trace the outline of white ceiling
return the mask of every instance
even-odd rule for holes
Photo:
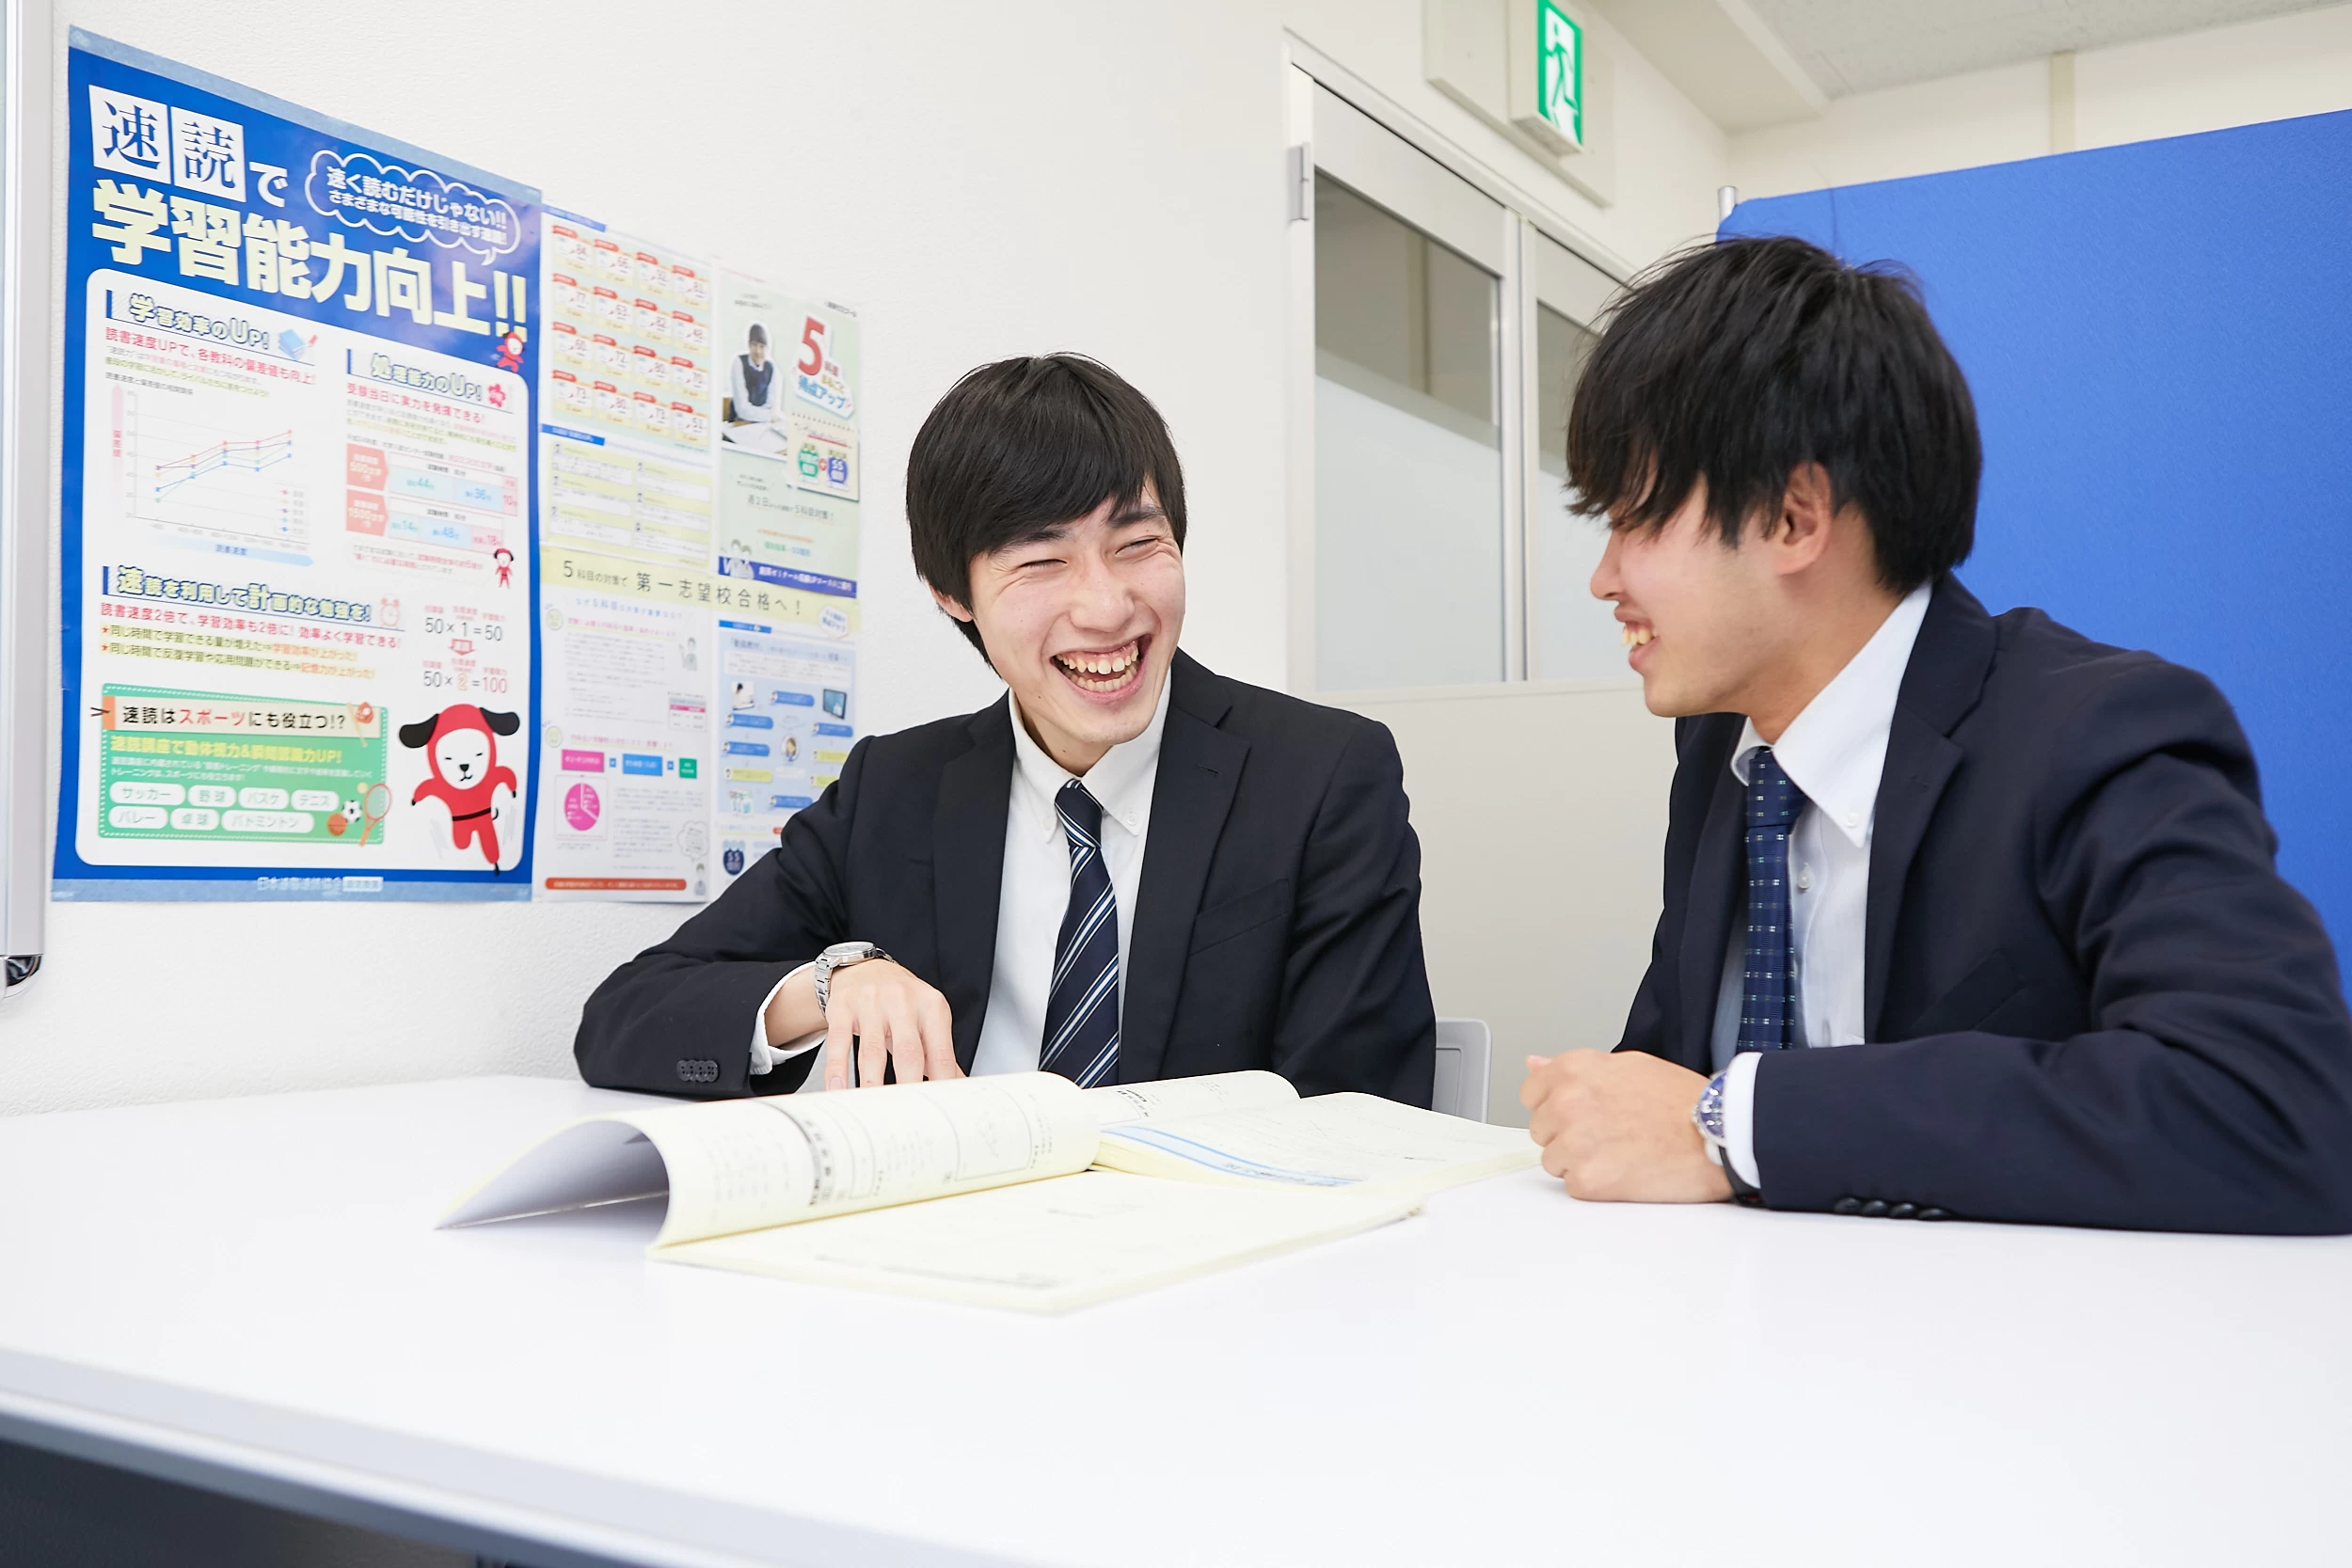
[[[2321,8],[2333,0],[1745,0],[1755,15],[1770,28],[1823,92],[1834,98],[2019,61]]]

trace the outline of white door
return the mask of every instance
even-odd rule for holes
[[[1291,656],[1294,689],[1381,720],[1395,735],[1422,856],[1422,929],[1438,1014],[1486,1020],[1495,1041],[1486,1113],[1492,1121],[1524,1121],[1515,1099],[1526,1053],[1613,1044],[1645,964],[1659,898],[1659,858],[1673,755],[1671,726],[1647,715],[1609,613],[1587,591],[1603,538],[1598,524],[1567,515],[1564,498],[1567,401],[1614,282],[1504,201],[1493,179],[1474,184],[1300,72],[1293,81],[1290,129],[1298,155],[1291,230],[1294,457]]]
[[[1613,279],[1569,250],[1531,229],[1527,236],[1532,289],[1536,463],[1531,467],[1527,508],[1528,670],[1534,679],[1624,678],[1627,669],[1612,608],[1591,597],[1589,580],[1602,552],[1605,531],[1600,521],[1571,515],[1567,507],[1566,428],[1572,389],[1597,338],[1597,324],[1616,285]]]
[[[1503,309],[1517,219],[1493,200],[1324,88],[1314,89],[1312,217],[1314,324],[1313,687],[1326,691],[1494,682],[1513,673],[1512,559],[1519,432],[1504,356]]]

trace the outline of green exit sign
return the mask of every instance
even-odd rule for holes
[[[1574,148],[1583,145],[1583,42],[1581,27],[1549,0],[1535,0],[1536,112],[1542,120]]]
[[[1582,153],[1591,147],[1586,119],[1588,66],[1584,26],[1563,7],[1579,0],[1508,0],[1509,110],[1512,128],[1550,154],[1563,156]]]

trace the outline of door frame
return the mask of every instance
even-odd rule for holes
[[[1500,278],[1494,355],[1503,476],[1503,680],[1458,689],[1524,687],[1534,664],[1528,591],[1531,571],[1529,521],[1542,500],[1540,469],[1529,457],[1540,448],[1534,366],[1534,308],[1538,301],[1588,326],[1633,268],[1610,248],[1305,41],[1285,35],[1285,135],[1289,196],[1286,217],[1286,686],[1295,695],[1319,695],[1316,671],[1314,455],[1315,451],[1314,178],[1322,171],[1478,263]]]

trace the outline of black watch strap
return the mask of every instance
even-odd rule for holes
[[[1721,1150],[1721,1165],[1731,1190],[1732,1201],[1742,1206],[1760,1209],[1765,1206],[1760,1190],[1742,1177],[1730,1158],[1728,1148]]]

